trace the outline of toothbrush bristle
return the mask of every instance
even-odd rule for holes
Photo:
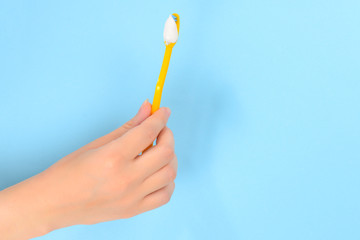
[[[173,15],[171,15],[175,22],[177,21],[177,17]]]

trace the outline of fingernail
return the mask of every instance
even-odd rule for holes
[[[142,106],[146,105],[145,104],[149,102],[147,98],[143,103]]]
[[[141,111],[144,106],[145,106],[148,101],[148,99],[146,99],[142,104],[139,109],[136,115],[138,115]]]
[[[139,111],[141,109],[149,102],[147,98],[142,104],[142,106],[141,104]]]

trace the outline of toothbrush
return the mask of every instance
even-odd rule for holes
[[[152,104],[152,110],[151,112],[152,114],[159,109],[161,100],[163,86],[164,84],[168,68],[171,56],[172,50],[176,43],[178,36],[180,24],[180,18],[178,14],[174,13],[175,14],[170,15],[165,24],[164,33],[164,40],[166,48],[164,57],[159,77],[156,85],[154,97]],[[174,32],[174,23],[176,24],[176,28],[177,32]]]
[[[165,24],[164,31],[164,42],[166,47],[161,69],[159,77],[156,86],[153,100],[152,105],[151,114],[155,113],[160,107],[162,92],[167,72],[171,56],[172,50],[176,43],[178,38],[180,23],[180,18],[178,14],[174,13],[170,15]],[[153,143],[144,150],[144,152],[153,146]]]

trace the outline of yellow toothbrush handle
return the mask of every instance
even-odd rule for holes
[[[151,114],[152,114],[157,111],[160,107],[162,92],[166,76],[170,60],[173,46],[169,45],[166,46],[166,47],[162,65],[160,73],[156,86],[153,100],[152,105],[152,109]]]
[[[160,107],[160,105],[162,93],[163,88],[167,72],[170,61],[172,50],[174,44],[168,44],[170,45],[166,45],[166,47],[162,65],[159,77],[156,86],[153,100],[152,105],[151,114],[155,113]],[[147,147],[143,152],[144,152],[153,146],[153,143]]]

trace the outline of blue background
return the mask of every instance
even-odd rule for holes
[[[89,226],[76,226],[55,231],[39,239],[274,239],[360,239],[360,24],[360,1],[311,0],[295,1],[280,0],[200,1],[0,1],[0,188],[5,188],[38,173],[72,151],[118,127],[136,113],[138,108],[146,98],[152,99],[164,52],[162,35],[164,22],[170,13],[177,12],[181,17],[180,38],[174,49],[161,104],[172,108],[172,115],[169,125],[175,135],[179,167],[176,190],[170,203],[161,208],[127,220],[121,220]]]

